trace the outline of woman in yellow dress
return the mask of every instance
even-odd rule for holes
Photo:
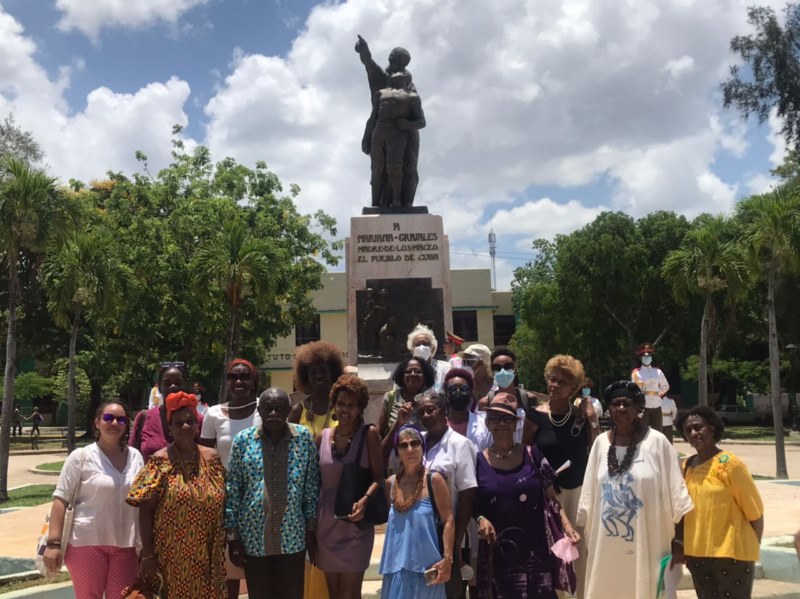
[[[303,345],[297,350],[294,367],[294,381],[297,389],[309,395],[307,398],[293,406],[288,418],[289,422],[305,426],[312,434],[316,440],[326,428],[333,428],[337,426],[330,400],[330,393],[334,382],[344,373],[344,366],[341,356],[341,350],[333,344],[325,341],[318,341]]]
[[[198,445],[195,441],[198,427],[197,401],[195,395],[179,392],[168,395],[166,399],[167,422],[174,441],[154,454],[134,481],[126,502],[140,509],[139,520],[142,548],[139,576],[153,582],[157,571],[164,580],[162,596],[171,599],[197,598],[226,599],[224,559],[225,534],[223,524],[225,493],[224,468],[215,450]]]

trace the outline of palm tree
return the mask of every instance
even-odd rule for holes
[[[686,305],[691,295],[702,295],[704,299],[704,308],[700,326],[699,365],[699,403],[708,406],[708,357],[711,331],[716,317],[714,296],[725,291],[725,304],[733,305],[746,289],[746,267],[743,256],[731,236],[732,223],[723,216],[710,216],[704,215],[695,220],[695,227],[687,233],[680,247],[668,254],[662,265],[662,275],[672,286],[673,294],[678,302]]]
[[[776,451],[776,477],[780,479],[788,478],[783,432],[783,417],[781,403],[780,361],[775,302],[776,289],[783,276],[789,272],[796,271],[800,263],[800,191],[795,183],[789,182],[771,192],[746,198],[738,204],[736,212],[743,226],[743,246],[748,249],[748,256],[754,270],[767,285],[768,342],[770,371],[770,388]]]
[[[45,286],[48,292],[48,307],[57,325],[71,331],[68,354],[68,428],[67,443],[69,453],[75,448],[76,402],[75,363],[78,336],[83,319],[94,319],[101,322],[108,318],[119,307],[130,285],[131,276],[128,269],[121,261],[113,239],[108,233],[100,231],[74,232],[63,246],[49,252],[43,269]]]
[[[192,263],[196,283],[201,289],[210,290],[215,286],[223,292],[229,313],[228,336],[224,358],[225,365],[231,360],[240,347],[240,329],[243,304],[248,297],[252,297],[258,304],[265,304],[275,297],[285,277],[284,253],[270,240],[250,236],[244,222],[237,221],[225,228],[223,232],[198,249]],[[226,383],[224,376],[220,386],[220,402],[224,401],[226,393]]]
[[[7,323],[6,358],[4,376],[4,398],[0,428],[0,501],[7,501],[7,479],[11,421],[13,412],[14,384],[16,371],[17,313],[21,297],[21,288],[19,276],[20,258],[41,256],[49,242],[62,235],[68,221],[74,219],[75,210],[66,197],[56,189],[55,180],[22,160],[11,157],[0,160],[0,259],[7,270],[9,279],[9,301]]]

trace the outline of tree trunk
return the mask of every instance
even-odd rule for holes
[[[2,417],[0,421],[0,502],[8,501],[8,472],[11,428],[14,404],[14,390],[16,370],[17,322],[17,313],[20,291],[17,268],[16,252],[12,251],[7,257],[9,264],[9,305],[6,350],[6,357]]]
[[[708,329],[712,304],[711,294],[706,292],[706,299],[701,322],[699,357],[698,386],[699,404],[705,406],[709,406],[708,395]]]
[[[77,340],[80,325],[81,309],[77,308],[73,317],[72,328],[69,345],[68,370],[68,418],[67,423],[68,427],[67,442],[67,448],[69,454],[75,449],[76,410],[77,411],[76,387],[75,382],[76,377],[75,368],[75,359]]]
[[[783,431],[783,417],[781,403],[780,360],[778,344],[775,302],[775,272],[771,266],[768,275],[768,338],[770,373],[770,395],[775,435],[776,467],[776,479],[788,479],[788,472],[785,451]]]
[[[238,313],[234,308],[231,312],[231,319],[229,325],[228,340],[223,363],[225,368],[233,359],[238,345],[239,328]],[[227,399],[227,387],[226,372],[222,373],[218,403],[224,403]]]

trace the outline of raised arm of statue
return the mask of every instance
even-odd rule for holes
[[[370,88],[370,93],[371,99],[377,91],[387,86],[387,77],[386,73],[373,59],[367,43],[359,34],[358,40],[355,46],[355,51],[359,54],[361,62],[364,64],[367,74]]]

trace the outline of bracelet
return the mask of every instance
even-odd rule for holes
[[[143,562],[154,558],[154,554],[151,554],[147,556],[141,558],[141,562]]]
[[[677,539],[673,539],[672,542],[675,543],[679,544],[682,548],[684,545],[684,544],[682,540]]]
[[[369,499],[373,496],[369,493],[367,492],[366,491],[362,497],[363,498],[365,497]]]
[[[49,548],[61,548],[61,541],[52,540],[48,540],[46,543],[46,547]]]
[[[485,517],[481,515],[479,515],[476,520],[477,523],[481,523],[479,522],[483,519],[485,519]]]

